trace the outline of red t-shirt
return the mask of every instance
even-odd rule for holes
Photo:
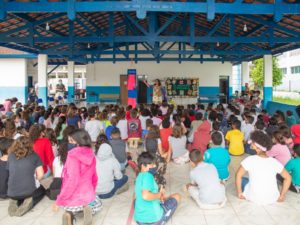
[[[172,133],[172,128],[170,127],[168,128],[162,128],[160,131],[161,142],[163,151],[166,152],[169,150],[169,143],[168,139],[169,137]]]
[[[127,120],[131,119],[130,112],[131,111],[126,111],[126,120]]]
[[[50,140],[46,138],[39,138],[34,142],[33,149],[37,154],[40,158],[43,164],[43,169],[45,174],[48,170],[48,166],[52,172],[52,166],[54,158],[52,147]]]

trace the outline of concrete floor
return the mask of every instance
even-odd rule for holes
[[[233,157],[230,166],[231,177],[226,186],[228,202],[225,208],[217,210],[200,210],[185,192],[183,192],[183,185],[189,182],[189,164],[181,166],[175,165],[171,163],[167,172],[167,193],[171,193],[178,192],[182,194],[183,198],[181,203],[168,225],[261,225],[300,225],[300,195],[288,191],[285,202],[267,206],[259,206],[244,200],[239,200],[236,196],[234,181],[234,175],[243,157]],[[129,217],[132,206],[134,181],[135,176],[132,170],[128,167],[127,172],[130,178],[130,188],[127,192],[112,198],[113,199],[103,201],[103,210],[94,216],[94,225],[125,225],[136,224]],[[53,212],[51,208],[52,202],[46,196],[35,208],[21,218],[13,217],[9,217],[7,211],[8,201],[0,201],[0,225],[60,225],[63,211]],[[76,224],[82,224],[82,218],[78,218]]]

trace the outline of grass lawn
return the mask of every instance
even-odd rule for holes
[[[282,104],[296,105],[300,105],[300,98],[298,99],[285,98],[281,97],[273,97],[273,101],[275,102],[284,103]]]

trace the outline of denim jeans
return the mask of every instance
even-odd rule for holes
[[[249,178],[243,177],[242,177],[242,185],[241,183],[242,188],[242,192],[244,192],[245,187],[249,182]]]
[[[176,199],[174,198],[169,198],[163,203],[161,205],[164,211],[164,213],[162,217],[158,222],[152,223],[142,223],[137,221],[137,224],[140,225],[163,225],[167,223],[168,221],[172,216],[176,210],[178,205],[178,203]]]
[[[109,193],[103,194],[98,195],[100,199],[104,199],[111,198],[115,194],[117,190],[124,186],[127,182],[128,180],[128,176],[124,175],[121,179],[117,180],[114,181],[114,187]]]

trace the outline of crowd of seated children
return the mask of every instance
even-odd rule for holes
[[[241,166],[236,175],[236,186],[239,197],[261,204],[268,204],[284,200],[287,190],[299,192],[299,178],[300,164],[298,163],[300,138],[300,125],[288,121],[283,112],[278,111],[271,117],[263,110],[260,114],[257,106],[257,92],[245,96],[226,106],[209,104],[206,109],[204,105],[173,106],[166,103],[159,105],[141,105],[136,108],[129,106],[125,108],[118,105],[107,105],[101,110],[96,106],[77,108],[73,103],[46,108],[34,105],[19,105],[16,109],[22,118],[17,117],[12,109],[0,119],[0,148],[2,153],[0,160],[0,197],[9,198],[9,216],[22,216],[38,203],[46,195],[55,202],[52,209],[57,210],[59,206],[64,209],[63,220],[65,225],[72,225],[76,214],[83,211],[85,225],[92,224],[92,215],[102,208],[101,199],[109,198],[128,189],[128,177],[126,173],[127,164],[134,167],[131,154],[137,153],[139,168],[135,171],[139,173],[135,183],[135,218],[138,224],[163,224],[173,215],[181,197],[177,194],[166,198],[164,188],[167,182],[165,175],[169,163],[184,164],[190,161],[193,168],[190,173],[192,185],[187,185],[191,196],[202,209],[222,208],[226,202],[224,183],[233,175],[229,173],[230,155],[237,156],[247,153],[251,155],[242,161]],[[46,177],[53,179],[47,191],[41,184]],[[280,173],[277,179],[282,182],[282,189],[280,193],[276,183],[276,173]],[[144,145],[143,152],[136,151],[140,143]],[[248,172],[249,178],[242,177]],[[210,190],[217,194],[211,196]],[[264,180],[266,184],[259,181]]]

